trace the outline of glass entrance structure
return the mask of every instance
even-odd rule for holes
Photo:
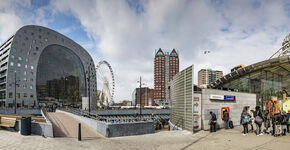
[[[72,105],[76,106],[81,104],[81,97],[86,97],[85,75],[84,68],[81,61],[77,55],[71,50],[67,48],[60,45],[50,45],[45,48],[40,56],[38,63],[37,72],[37,76],[36,87],[38,100],[41,104],[41,102],[46,102],[61,103],[65,105]]]

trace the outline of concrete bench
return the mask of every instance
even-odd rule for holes
[[[6,117],[0,117],[0,126],[7,127],[15,127],[16,122],[16,118]]]

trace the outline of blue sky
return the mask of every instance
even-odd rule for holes
[[[290,1],[286,0],[242,0],[157,0],[85,0],[81,1],[77,0],[21,0],[0,0],[0,43],[5,41],[8,37],[15,33],[21,26],[32,24],[44,26],[60,32],[78,43],[86,49],[92,56],[96,64],[101,60],[107,60],[112,66],[115,74],[116,82],[116,101],[127,99],[131,100],[131,95],[134,88],[138,86],[137,81],[140,75],[142,76],[147,86],[153,88],[153,66],[154,50],[159,48],[170,49],[174,48],[178,50],[180,55],[180,68],[181,70],[194,63],[195,70],[195,83],[197,83],[197,72],[202,68],[209,68],[221,70],[228,73],[232,67],[241,64],[249,65],[256,62],[264,60],[270,57],[274,52],[280,48],[283,38],[289,33],[290,25]],[[205,50],[212,51],[207,55],[203,55]]]

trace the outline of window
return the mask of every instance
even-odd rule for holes
[[[12,62],[9,64],[12,66],[14,66],[14,63]]]
[[[32,71],[34,68],[32,65],[31,67]]]
[[[19,63],[16,64],[18,65],[16,66],[21,67],[21,64]]]
[[[26,71],[24,71],[24,75],[26,75]]]
[[[11,58],[14,59],[14,55],[11,55]]]
[[[27,65],[25,65],[25,68],[27,68]]]
[[[34,86],[30,85],[30,89],[33,89],[33,87]]]
[[[18,57],[18,60],[22,60],[22,58],[20,57]]]
[[[20,99],[20,93],[17,93],[17,98]]]
[[[27,97],[27,93],[24,93],[23,96],[24,97],[26,98]]]
[[[13,98],[13,93],[11,91],[9,94],[9,98]]]
[[[19,89],[20,85],[21,84],[16,84]]]
[[[35,96],[32,94],[31,93],[30,98],[33,98]]]

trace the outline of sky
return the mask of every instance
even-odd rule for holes
[[[78,43],[90,53],[96,65],[101,60],[107,60],[111,65],[115,75],[116,88],[114,100],[117,102],[121,100],[131,100],[133,89],[139,86],[137,82],[141,75],[143,83],[150,88],[154,88],[154,55],[155,49],[178,49],[180,59],[180,71],[191,65],[194,65],[194,82],[197,83],[197,72],[203,68],[209,68],[229,73],[231,68],[240,64],[249,65],[267,59],[280,48],[283,40],[290,31],[290,0],[284,0],[171,0],[56,0],[0,0],[0,43],[4,42],[20,28],[25,25],[41,25],[52,29],[65,35]],[[203,51],[210,51],[206,56]]]

